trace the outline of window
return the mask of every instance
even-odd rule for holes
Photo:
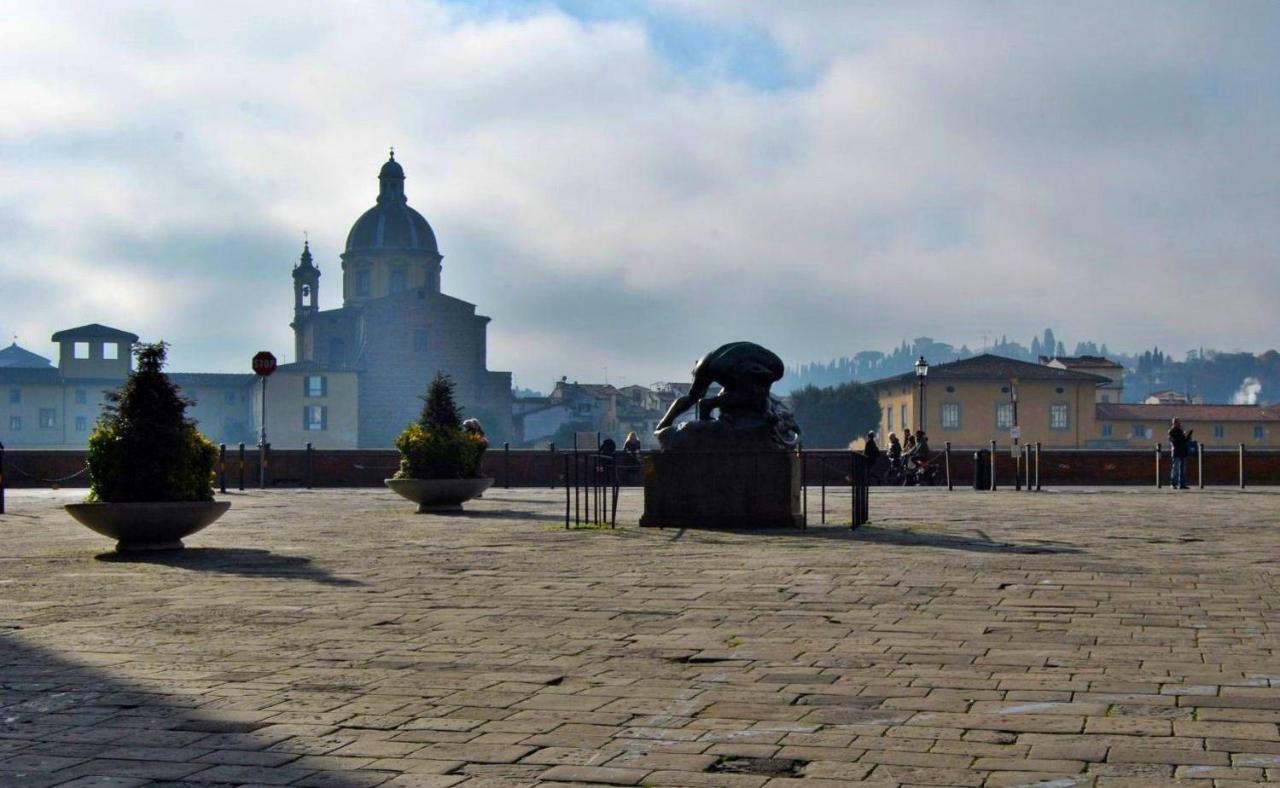
[[[1225,425],[1213,425],[1213,437],[1217,439],[1225,438]]]
[[[85,389],[79,388],[75,390],[74,397],[75,404],[79,404],[82,405],[87,403],[87,393]]]
[[[1101,395],[1101,403],[1111,403],[1111,395],[1105,393]]]
[[[42,429],[51,429],[55,427],[56,413],[55,409],[49,408],[41,408],[39,411],[39,427]]]
[[[945,430],[956,430],[960,429],[960,404],[955,402],[948,402],[941,405],[941,419],[940,417],[941,428]]]
[[[903,430],[907,429],[908,423],[908,405],[902,404],[900,411],[900,425]]]
[[[9,429],[12,431],[20,431],[22,428],[22,421],[21,416],[10,416],[9,425]]]
[[[236,401],[236,395],[234,391],[228,391],[224,393],[224,400],[226,405],[235,405]]]
[[[1049,427],[1053,430],[1066,430],[1069,426],[1069,406],[1065,403],[1055,403],[1050,405],[1049,420]]]
[[[413,333],[413,348],[415,352],[422,353],[428,352],[429,346],[429,332],[425,329],[416,329]]]
[[[574,411],[579,414],[590,414],[592,410],[592,405],[589,403],[579,403],[574,406]]]
[[[1253,428],[1253,437],[1256,441],[1265,438],[1266,432],[1264,425],[1255,425]]]
[[[304,388],[305,396],[311,398],[327,396],[327,378],[323,376],[306,376],[304,379]]]
[[[995,426],[997,430],[1006,430],[1012,428],[1013,424],[1013,404],[1009,402],[1000,402],[996,404]]]
[[[370,295],[371,285],[371,273],[369,269],[359,269],[356,273],[356,296],[366,296]]]
[[[79,432],[87,431],[88,427],[88,418],[85,416],[77,416],[75,419],[75,430]]]
[[[1138,424],[1133,427],[1133,438],[1147,439],[1151,438],[1152,434],[1151,428],[1145,425]]]
[[[90,344],[87,342],[73,342],[73,358],[78,359],[86,359],[90,358]]]
[[[396,293],[407,289],[407,279],[405,270],[402,268],[396,268],[391,271],[390,280],[390,288],[392,293]]]
[[[1101,429],[1101,433],[1102,437],[1111,437],[1113,433],[1113,425],[1109,424],[1104,424]]]
[[[119,345],[116,343],[104,343],[103,348],[103,358],[109,360],[117,360],[119,357]]]
[[[304,407],[304,423],[303,427],[305,431],[324,431],[327,427],[327,406],[314,405]]]
[[[886,428],[886,432],[890,432],[894,429],[893,418],[893,408],[891,406],[885,408]]]
[[[15,388],[11,388],[9,391],[9,404],[20,404],[22,399],[21,396],[21,389]]]

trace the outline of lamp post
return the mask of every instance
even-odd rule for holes
[[[917,421],[917,429],[925,432],[926,424],[925,381],[929,366],[923,354],[914,365],[919,387],[920,412]]]

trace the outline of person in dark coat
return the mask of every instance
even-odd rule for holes
[[[877,471],[876,467],[882,455],[882,453],[875,440],[875,434],[872,430],[866,433],[863,451],[868,471],[868,475],[879,479],[880,475]]]
[[[1189,488],[1186,483],[1185,470],[1186,460],[1189,454],[1191,439],[1194,430],[1183,431],[1180,419],[1175,417],[1172,421],[1168,434],[1172,456],[1170,486],[1174,488],[1184,490]]]

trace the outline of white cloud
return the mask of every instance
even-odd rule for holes
[[[176,368],[240,370],[259,347],[290,348],[290,269],[306,228],[323,271],[322,302],[338,304],[337,258],[351,222],[372,203],[385,146],[395,144],[407,169],[409,200],[433,222],[445,256],[445,288],[490,314],[490,364],[537,388],[563,373],[586,381],[605,367],[632,380],[680,377],[699,351],[731,338],[756,338],[796,363],[886,345],[919,334],[972,342],[984,328],[1021,337],[1052,324],[1060,335],[1124,346],[1263,345],[1273,338],[1280,168],[1274,137],[1280,103],[1270,81],[1280,68],[1275,6],[1013,5],[659,2],[655,7],[715,26],[756,26],[771,36],[807,78],[774,90],[735,77],[721,58],[694,74],[664,56],[641,18],[586,23],[549,8],[510,15],[476,15],[463,6],[404,1],[370,7],[346,3],[7,5],[0,124],[0,223],[14,252],[0,266],[6,328],[39,353],[53,330],[98,321],[172,341]]]

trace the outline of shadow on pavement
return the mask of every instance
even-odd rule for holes
[[[364,586],[363,582],[334,575],[316,566],[307,557],[278,555],[264,549],[196,547],[179,550],[130,553],[107,552],[94,556],[98,561],[120,564],[154,564],[195,571],[216,572],[247,577],[262,577],[306,580],[332,586]]]
[[[157,683],[142,686],[113,675],[109,668],[80,664],[76,657],[27,643],[14,636],[0,635],[0,754],[0,785],[45,788],[57,785],[135,786],[193,779],[200,785],[231,785],[248,783],[286,784],[304,780],[334,788],[357,788],[395,777],[398,772],[374,771],[354,775],[293,765],[303,751],[261,752],[293,735],[271,723],[272,714],[192,708],[197,695],[165,692]],[[252,769],[218,757],[220,750],[262,754]],[[111,654],[107,661],[125,662],[131,656]]]
[[[829,540],[847,542],[866,542],[891,545],[928,547],[979,552],[1017,554],[1075,554],[1086,552],[1082,549],[1058,543],[1035,542],[1022,544],[992,540],[984,535],[953,534],[933,532],[920,532],[866,525],[851,530],[848,526],[812,525],[806,529],[730,529],[690,528],[689,531],[760,537],[781,537],[793,540]],[[676,530],[670,541],[677,541],[685,536],[685,527],[668,526],[667,530]]]

